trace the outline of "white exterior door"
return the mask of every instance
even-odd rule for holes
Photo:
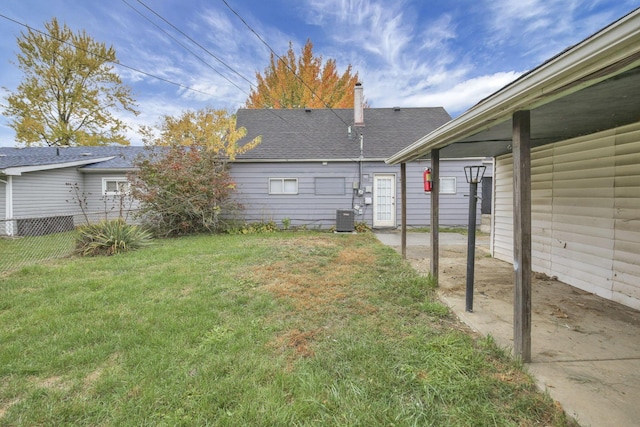
[[[395,182],[395,174],[381,174],[379,175],[374,175],[373,212],[373,227],[396,227],[396,216],[395,197],[396,193]]]

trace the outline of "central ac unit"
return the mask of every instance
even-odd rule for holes
[[[353,209],[338,209],[336,215],[336,232],[354,232],[354,213]]]

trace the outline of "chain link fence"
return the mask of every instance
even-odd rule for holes
[[[120,217],[129,222],[134,222],[135,209],[122,212],[96,212],[72,214],[64,214],[35,217],[0,220],[0,274],[9,272],[25,266],[37,264],[48,260],[67,257],[74,254],[77,234],[76,228],[84,224],[95,223],[104,220],[116,219]]]

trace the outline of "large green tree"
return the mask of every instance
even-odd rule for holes
[[[278,58],[272,53],[269,64],[264,71],[264,75],[256,72],[257,87],[252,89],[246,102],[246,108],[273,108],[277,109],[296,108],[353,108],[353,89],[358,80],[358,73],[352,74],[352,68],[350,64],[341,76],[338,73],[335,59],[329,59],[323,64],[322,56],[314,56],[312,43],[309,39],[301,51],[301,56],[297,58],[290,42],[288,53]]]
[[[126,134],[127,125],[113,114],[123,110],[138,115],[130,88],[123,84],[118,74],[114,72],[112,64],[117,63],[115,49],[96,41],[84,31],[74,33],[65,23],[62,27],[54,17],[50,22],[45,23],[46,32],[40,32],[30,29],[17,38],[18,49],[17,64],[25,75],[15,92],[10,93],[4,113],[13,119],[9,124],[16,132],[16,142],[29,146],[34,145],[59,146],[129,144]]]

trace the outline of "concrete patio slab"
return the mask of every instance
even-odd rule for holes
[[[609,426],[640,426],[640,312],[580,290],[541,274],[534,274],[532,281],[532,362],[525,366],[536,379],[541,390],[546,391],[583,427]],[[467,237],[456,233],[440,232],[440,247],[439,298],[450,307],[463,322],[479,333],[492,336],[501,347],[513,349],[513,268],[511,264],[491,258],[489,254],[487,235],[476,238],[474,298],[473,313],[465,312],[466,256]],[[407,259],[416,270],[425,273],[429,272],[430,238],[428,233],[408,232],[407,237]],[[399,232],[385,232],[375,234],[381,242],[401,252],[401,236]]]

